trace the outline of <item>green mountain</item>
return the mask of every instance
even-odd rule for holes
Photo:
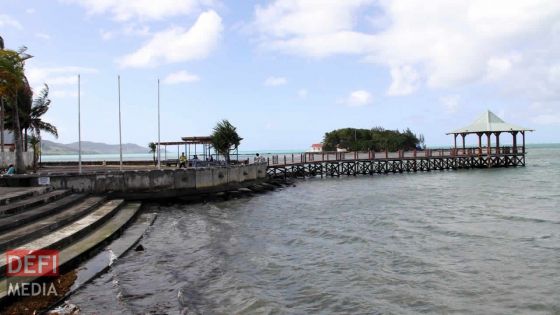
[[[66,144],[57,143],[52,141],[44,140],[42,144],[42,153],[46,155],[55,155],[78,154],[78,142]],[[82,141],[82,154],[119,154],[119,144],[109,144],[86,141]],[[123,144],[123,154],[145,153],[149,153],[150,151],[147,147],[143,147],[136,144],[128,143]]]

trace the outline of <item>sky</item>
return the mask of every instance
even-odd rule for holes
[[[343,127],[405,129],[424,134],[428,146],[452,145],[452,138],[445,133],[468,124],[486,110],[491,110],[506,121],[537,130],[527,136],[528,143],[560,143],[560,1],[554,0],[405,0],[271,0],[267,1],[175,0],[92,0],[27,1],[0,0],[0,33],[7,48],[16,49],[24,45],[34,57],[26,63],[26,73],[36,94],[45,83],[49,85],[52,104],[44,119],[58,126],[62,144],[78,140],[78,97],[77,74],[81,77],[82,140],[110,143],[119,142],[117,75],[121,80],[122,142],[144,145],[157,139],[157,80],[160,79],[161,141],[179,141],[181,136],[209,135],[218,120],[229,119],[243,138],[241,150],[305,149],[321,141],[325,132]],[[511,140],[502,136],[503,144]]]

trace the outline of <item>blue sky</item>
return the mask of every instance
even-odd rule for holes
[[[44,82],[51,87],[52,108],[45,118],[59,127],[61,143],[77,141],[77,73],[82,77],[82,132],[84,140],[118,143],[117,74],[121,75],[122,93],[123,141],[144,145],[157,139],[156,80],[161,78],[162,140],[173,141],[188,135],[207,135],[218,120],[229,119],[243,136],[242,150],[304,149],[321,140],[326,131],[343,127],[384,127],[390,129],[411,128],[414,132],[423,133],[429,146],[451,144],[453,139],[444,133],[467,124],[488,108],[509,122],[536,129],[527,139],[533,143],[560,142],[560,3],[556,1],[427,1],[321,0],[229,1],[207,0],[112,1],[108,0],[14,1],[0,0],[0,33],[9,49],[26,45],[34,58],[27,63],[28,77],[36,92]]]

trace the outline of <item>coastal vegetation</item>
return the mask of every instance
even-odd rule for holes
[[[156,156],[157,148],[157,144],[153,142],[150,142],[148,145],[149,150],[151,150],[148,152],[152,153],[152,154],[154,165],[157,165]]]
[[[231,152],[237,149],[243,139],[239,136],[235,127],[227,120],[222,120],[214,127],[213,132],[211,136],[212,140],[212,144],[215,149],[219,154],[223,155],[228,164],[230,160],[230,156]]]
[[[44,131],[58,137],[58,131],[55,126],[42,120],[42,116],[48,111],[51,102],[48,96],[49,90],[46,84],[37,99],[33,100],[33,92],[25,74],[25,61],[33,57],[28,54],[25,46],[17,50],[4,49],[4,43],[0,36],[0,150],[4,151],[4,130],[10,130],[14,135],[16,172],[21,173],[25,173],[25,165],[22,152],[26,151],[29,144],[29,133],[35,138],[32,147],[40,147],[41,137],[41,132]]]
[[[325,134],[323,142],[323,150],[328,151],[334,151],[338,148],[353,151],[380,151],[387,150],[391,151],[402,150],[421,149],[425,148],[424,137],[422,134],[416,135],[408,128],[402,132],[398,130],[387,130],[381,127],[376,127],[371,129],[366,129],[346,128],[334,130]]]

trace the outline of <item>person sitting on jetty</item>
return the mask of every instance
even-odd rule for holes
[[[187,166],[187,157],[186,157],[184,152],[183,152],[180,157],[179,160],[179,168],[184,168],[182,167],[186,168]]]
[[[10,164],[5,174],[6,175],[11,175],[15,174],[15,168],[13,164]]]
[[[196,168],[197,167],[197,163],[199,160],[197,155],[194,155],[192,161],[192,166]]]
[[[260,156],[259,152],[258,154],[257,152],[256,155],[254,159],[255,164],[256,163],[260,163],[265,161],[265,158]]]

